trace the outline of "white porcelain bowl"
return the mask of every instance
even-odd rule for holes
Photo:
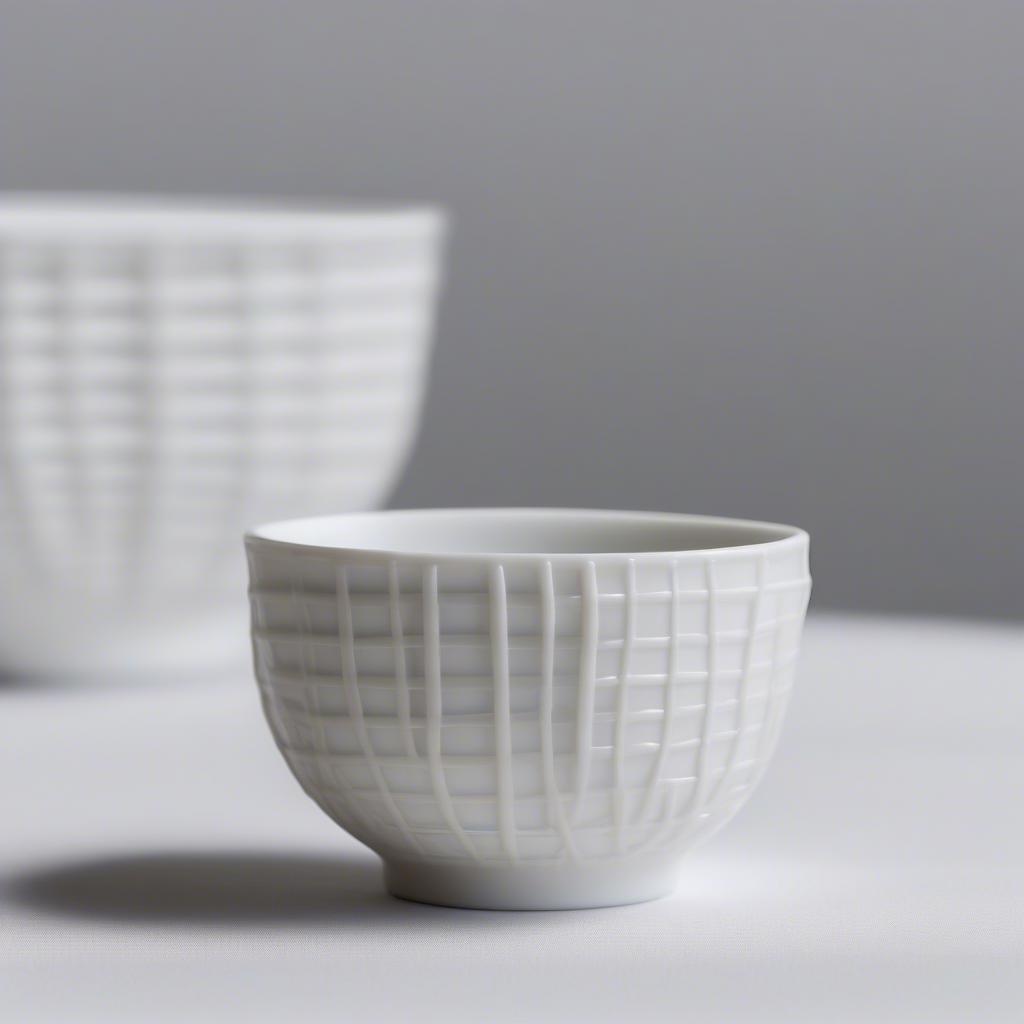
[[[236,653],[245,612],[238,596],[245,569],[237,548],[238,533],[253,521],[316,511],[376,508],[389,493],[414,438],[425,385],[438,280],[442,215],[429,209],[352,209],[312,211],[155,201],[8,196],[0,206],[0,671],[39,673],[161,671],[214,665]]]
[[[732,816],[758,782],[775,746],[790,690],[809,590],[807,534],[792,527],[724,519],[644,513],[555,510],[464,510],[384,513],[295,520],[258,528],[247,536],[255,665],[265,711],[276,742],[303,788],[337,823],[383,856],[392,893],[425,902],[489,908],[566,908],[636,902],[670,892],[681,854]]]

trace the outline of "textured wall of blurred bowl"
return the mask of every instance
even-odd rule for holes
[[[166,672],[228,664],[245,653],[242,530],[253,522],[301,514],[375,508],[387,498],[414,440],[426,383],[439,279],[444,216],[429,208],[296,209],[107,198],[0,196],[0,672],[36,674]]]

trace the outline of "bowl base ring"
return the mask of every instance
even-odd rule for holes
[[[606,907],[644,902],[670,895],[676,884],[679,866],[677,855],[671,859],[628,858],[611,861],[579,864],[538,865],[512,864],[488,865],[460,863],[456,864],[387,860],[384,867],[385,884],[392,896],[421,903],[472,909],[503,910],[556,910]]]

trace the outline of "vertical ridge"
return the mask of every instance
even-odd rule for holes
[[[589,784],[590,764],[592,751],[593,711],[594,705],[598,632],[598,595],[595,563],[588,560],[582,574],[581,599],[581,646],[578,685],[576,751],[576,789],[573,817],[574,822],[580,816]]]
[[[163,334],[163,306],[160,290],[164,261],[164,249],[155,245],[141,251],[143,281],[139,291],[144,300],[137,338],[141,347],[138,362],[138,390],[136,394],[136,419],[139,429],[139,447],[136,482],[132,505],[127,517],[123,571],[130,589],[139,589],[147,576],[158,545],[153,542],[154,522],[158,515],[153,501],[158,477],[157,461],[159,450],[157,434],[160,410],[160,377],[159,368],[162,358]]]
[[[438,565],[432,564],[424,567],[422,587],[425,685],[427,727],[426,734],[427,754],[434,794],[446,822],[468,854],[477,862],[481,859],[470,841],[457,817],[447,786],[443,766],[441,742],[442,701],[440,657],[440,632],[438,582]]]
[[[726,783],[734,771],[741,743],[746,732],[749,709],[748,704],[748,692],[752,670],[756,633],[761,616],[765,557],[762,553],[756,559],[756,592],[752,602],[748,625],[748,634],[744,651],[744,662],[739,681],[737,699],[738,703],[736,728],[724,769],[708,799],[708,805],[713,807],[719,799],[723,791],[728,795]]]
[[[558,787],[555,770],[553,732],[554,643],[556,632],[556,616],[552,562],[545,560],[540,570],[541,612],[541,664],[542,678],[540,708],[540,726],[543,778],[548,805],[550,824],[559,831],[566,854],[574,862],[579,859],[567,820]]]
[[[68,535],[76,539],[75,548],[85,553],[85,565],[83,573],[82,554],[73,556],[79,575],[87,578],[90,589],[95,590],[100,577],[96,572],[94,519],[92,505],[88,498],[88,486],[84,440],[84,425],[80,412],[78,369],[81,358],[75,347],[75,313],[77,301],[76,272],[76,252],[68,247],[60,253],[55,291],[61,296],[55,318],[56,324],[55,338],[58,349],[55,392],[58,397],[57,417],[62,424],[65,436],[65,467],[68,483],[68,505],[62,510],[67,517]]]
[[[756,770],[757,774],[752,782],[752,786],[759,782],[772,758],[775,746],[779,737],[792,683],[786,692],[780,693],[781,686],[776,677],[779,670],[778,655],[781,633],[781,628],[777,625],[772,645],[769,692],[769,698],[756,754],[759,764]],[[798,648],[785,660],[785,670],[795,676]],[[803,596],[804,608],[801,614],[805,614],[807,601],[809,600],[809,587],[805,583]],[[776,613],[776,623],[783,617]]]
[[[755,752],[755,775],[751,782],[751,789],[755,785],[762,775],[767,759],[770,732],[777,692],[776,674],[777,668],[779,640],[779,631],[776,627],[771,644],[768,669],[768,682],[764,715],[762,721]]]
[[[627,559],[624,610],[624,631],[617,699],[614,747],[614,768],[612,806],[616,849],[621,852],[624,845],[625,803],[626,792],[625,763],[628,704],[628,681],[630,672],[635,624],[635,607],[636,603],[635,588],[635,559]]]
[[[231,250],[229,262],[235,273],[235,293],[238,311],[236,318],[233,355],[236,371],[238,411],[243,424],[242,433],[236,440],[232,459],[218,475],[223,491],[219,531],[211,527],[207,549],[196,566],[195,585],[197,589],[209,587],[211,578],[221,575],[231,547],[223,542],[225,536],[234,532],[236,522],[248,520],[252,491],[255,486],[258,394],[257,379],[258,318],[255,312],[260,261],[258,249],[243,247]]]
[[[674,716],[675,692],[678,676],[678,652],[680,628],[679,617],[679,593],[677,567],[673,561],[670,568],[670,611],[669,664],[664,687],[662,728],[659,747],[655,762],[651,769],[640,815],[642,821],[651,814],[669,750]],[[671,817],[674,800],[670,795],[666,800],[666,817]]]
[[[703,810],[708,783],[710,750],[717,683],[717,635],[718,623],[717,600],[717,585],[714,559],[708,559],[705,569],[708,598],[707,611],[707,660],[708,670],[705,699],[705,713],[703,718],[701,741],[698,750],[697,780],[687,822],[688,829],[694,829],[699,826]]]
[[[713,560],[709,559],[705,564],[706,591],[707,595],[706,654],[707,671],[706,675],[704,705],[693,788],[682,813],[677,815],[672,807],[658,835],[657,846],[662,848],[681,838],[692,834],[699,825],[708,781],[708,768],[717,682],[717,590]]]
[[[349,715],[374,782],[384,803],[407,843],[417,852],[421,852],[420,844],[405,820],[385,780],[365,721],[359,689],[354,646],[354,634],[350,596],[348,588],[346,566],[339,565],[336,572],[340,654],[343,684],[347,695]]]
[[[12,340],[14,332],[8,330],[9,309],[5,296],[0,291],[0,478],[4,520],[0,525],[3,531],[5,554],[10,554],[11,560],[6,567],[12,576],[17,557],[19,576],[27,569],[30,573],[45,571],[45,561],[41,552],[35,518],[30,512],[29,489],[25,487],[24,471],[16,455],[15,435],[20,432],[17,416],[12,407],[14,390],[13,369],[18,359],[18,353]],[[12,247],[0,245],[0,283],[5,285],[15,277],[16,272],[13,266]]]
[[[313,760],[316,767],[316,774],[321,788],[330,787],[327,768],[328,750],[323,722],[320,716],[318,699],[311,700],[309,672],[307,661],[307,640],[311,632],[311,625],[304,595],[301,577],[301,563],[297,558],[291,572],[291,597],[296,629],[301,635],[299,646],[299,664],[302,681],[303,706],[311,726],[313,745]],[[352,800],[347,795],[345,801],[347,811],[357,818],[361,817]]]
[[[407,663],[400,603],[400,588],[397,561],[391,560],[389,564],[388,579],[390,621],[395,662],[394,667],[397,686],[397,710],[403,738],[404,749],[409,757],[418,758],[411,725],[411,704],[408,680]]]
[[[494,693],[495,758],[498,805],[498,822],[501,845],[506,855],[513,861],[518,860],[512,772],[511,703],[509,671],[507,592],[503,565],[492,566],[490,577],[490,622]]]

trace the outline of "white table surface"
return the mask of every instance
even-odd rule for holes
[[[511,914],[448,910],[399,902],[384,895],[375,858],[329,822],[299,790],[273,747],[249,678],[132,688],[31,688],[12,680],[0,685],[0,1021],[325,1020],[562,1021],[1018,1021],[1024,1018],[1024,631],[1019,627],[820,616],[808,624],[798,685],[778,755],[761,788],[733,823],[688,859],[677,895],[661,902],[601,911]]]

